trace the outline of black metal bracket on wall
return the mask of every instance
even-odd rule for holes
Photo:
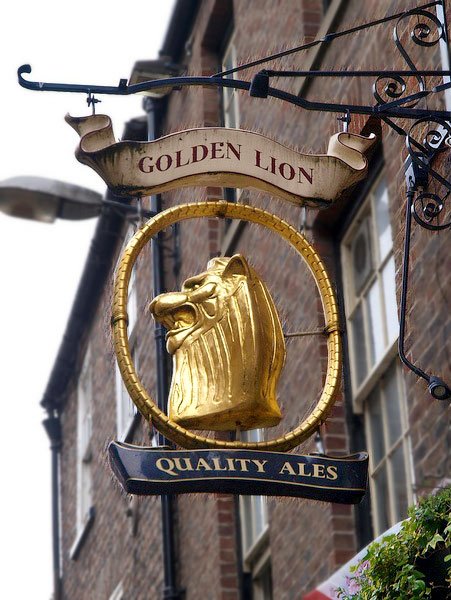
[[[175,77],[160,79],[129,85],[126,79],[121,79],[118,86],[106,86],[35,82],[25,79],[22,75],[31,73],[31,65],[23,65],[17,70],[21,87],[37,91],[71,92],[87,94],[88,104],[94,107],[97,100],[94,95],[128,95],[165,88],[176,89],[189,86],[207,86],[247,90],[253,98],[273,97],[310,111],[337,113],[347,128],[353,114],[365,115],[382,120],[399,135],[405,137],[409,157],[406,166],[406,214],[402,288],[400,307],[399,355],[403,363],[418,376],[427,381],[429,391],[434,398],[441,400],[451,398],[451,388],[437,377],[427,373],[407,359],[404,345],[409,267],[410,243],[413,217],[419,226],[436,232],[451,229],[450,207],[447,203],[451,188],[451,182],[433,167],[437,154],[451,148],[451,111],[417,107],[420,102],[439,97],[444,92],[451,89],[451,70],[438,70],[418,69],[401,40],[400,25],[408,20],[415,19],[410,31],[410,41],[418,47],[433,48],[440,44],[448,44],[445,0],[436,0],[423,5],[342,31],[328,34],[323,38],[261,58],[209,77]],[[299,71],[260,70],[250,82],[226,76],[292,54],[330,43],[337,39],[396,20],[393,32],[394,44],[408,68],[396,70]],[[376,101],[375,105],[359,105],[346,103],[312,101],[269,85],[270,79],[275,78],[374,78],[373,94]],[[432,180],[445,191],[440,194],[428,188]],[[427,87],[430,77],[442,78],[443,83]],[[392,119],[401,119],[411,123],[407,129]]]

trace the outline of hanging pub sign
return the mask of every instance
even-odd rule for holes
[[[197,185],[212,185],[241,188],[254,187],[295,203],[318,206],[328,206],[346,190],[365,177],[367,172],[367,161],[364,154],[374,143],[374,133],[367,137],[345,132],[336,133],[330,138],[327,155],[306,155],[293,150],[258,133],[236,129],[212,127],[187,130],[171,134],[151,142],[115,141],[110,118],[105,115],[93,115],[86,117],[76,118],[67,116],[66,121],[82,136],[76,155],[79,161],[91,167],[100,175],[115,194],[133,196],[150,195],[181,187]]]
[[[368,459],[366,452],[344,457],[332,457],[321,454],[297,455],[289,452],[312,435],[325,420],[335,400],[340,383],[342,359],[337,305],[331,281],[318,254],[302,234],[275,214],[256,207],[223,201],[209,201],[178,205],[161,212],[141,227],[127,245],[116,273],[112,314],[114,347],[121,376],[133,402],[145,419],[182,450],[165,447],[142,447],[116,442],[110,444],[109,453],[112,469],[125,491],[135,494],[164,494],[198,492],[220,492],[303,497],[332,502],[357,503],[366,491]],[[282,418],[276,392],[286,355],[285,341],[277,309],[264,281],[243,255],[212,258],[203,270],[184,281],[181,290],[158,295],[147,308],[154,320],[167,328],[166,347],[174,361],[167,415],[159,408],[141,382],[131,356],[127,332],[127,295],[132,269],[142,248],[162,230],[184,219],[222,217],[258,224],[284,239],[308,267],[316,283],[323,307],[328,361],[324,387],[315,408],[295,428],[278,437],[258,442],[231,441],[205,436],[204,431],[239,431],[277,426]],[[216,128],[204,128],[175,133],[153,142],[114,142],[109,117],[97,115],[68,120],[81,136],[77,158],[97,171],[115,193],[138,196],[189,185],[215,185],[259,188],[299,204],[329,205],[345,190],[365,176],[367,164],[364,154],[374,139],[341,132],[331,139],[327,156],[305,156],[253,132]]]

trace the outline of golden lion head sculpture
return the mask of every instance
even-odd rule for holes
[[[171,420],[189,429],[230,430],[274,426],[280,422],[281,414],[276,398],[276,387],[285,359],[285,343],[277,311],[265,285],[243,256],[238,254],[230,258],[223,257],[211,259],[206,271],[185,281],[180,292],[160,294],[150,303],[149,308],[155,319],[167,328],[167,349],[174,357],[172,382],[169,397],[169,412]]]

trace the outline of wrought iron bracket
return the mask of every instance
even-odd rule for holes
[[[398,343],[398,351],[401,361],[412,371],[418,376],[427,381],[429,393],[437,400],[446,400],[451,398],[451,390],[449,386],[438,377],[428,374],[409,360],[406,355],[405,348],[405,334],[407,310],[408,281],[409,275],[410,251],[412,220],[412,215],[414,211],[414,203],[415,191],[413,187],[409,187],[407,193],[407,197],[405,223],[405,235],[402,274],[402,282],[400,306],[400,327]]]
[[[448,45],[445,0],[435,0],[410,10],[401,12],[338,32],[330,32],[323,38],[258,59],[209,77],[172,77],[129,85],[127,79],[120,79],[118,86],[107,86],[36,82],[27,80],[23,75],[31,73],[31,65],[22,65],[18,70],[19,84],[25,88],[37,91],[72,92],[87,94],[87,101],[94,113],[97,100],[93,95],[129,95],[162,88],[179,89],[189,86],[206,86],[238,89],[249,92],[251,97],[263,99],[272,97],[310,111],[336,113],[347,128],[352,114],[365,115],[383,120],[392,130],[406,139],[408,158],[405,165],[407,195],[402,288],[400,310],[399,355],[403,363],[418,376],[428,381],[428,390],[435,399],[443,400],[451,398],[451,388],[437,377],[427,374],[407,359],[404,346],[412,217],[418,225],[436,232],[451,228],[451,218],[447,202],[451,189],[451,182],[434,167],[437,155],[451,147],[451,111],[418,107],[419,102],[433,98],[451,88],[451,70],[418,69],[401,40],[400,25],[408,19],[417,18],[410,32],[410,42],[429,49],[441,43]],[[396,20],[393,32],[394,45],[408,68],[395,70],[288,71],[265,69],[260,71],[249,81],[227,76],[320,45],[328,45],[334,40]],[[373,78],[373,94],[376,101],[375,105],[359,105],[342,102],[328,102],[311,100],[269,85],[274,77],[281,78]],[[427,81],[431,77],[442,77],[443,83],[428,88]],[[431,180],[444,191],[440,192],[429,190]],[[409,128],[404,128],[407,121]]]

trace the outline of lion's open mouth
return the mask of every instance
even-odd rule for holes
[[[186,304],[171,310],[161,315],[160,319],[168,330],[168,335],[172,335],[193,326],[197,321],[195,308]]]

